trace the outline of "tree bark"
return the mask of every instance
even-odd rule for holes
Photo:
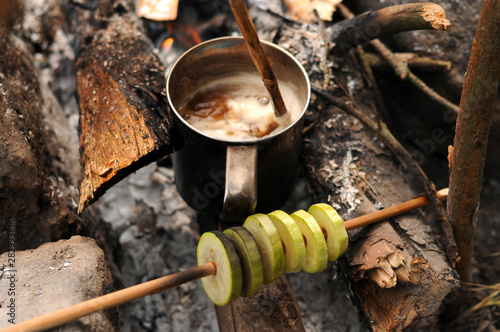
[[[425,318],[436,315],[445,299],[459,287],[458,277],[449,263],[439,243],[435,239],[429,224],[433,219],[433,214],[424,214],[419,210],[373,225],[349,232],[350,241],[348,250],[339,260],[348,280],[354,301],[369,328],[376,331],[399,331],[413,327]],[[313,201],[324,201],[334,206],[345,220],[374,211],[378,208],[391,206],[409,199],[420,191],[411,191],[415,178],[407,177],[405,167],[392,158],[383,142],[391,145],[392,137],[375,137],[374,133],[380,132],[380,124],[373,120],[377,116],[365,110],[369,107],[360,102],[373,99],[373,94],[364,85],[350,86],[350,92],[365,111],[369,130],[365,129],[358,121],[334,107],[329,107],[313,100],[310,109],[318,109],[317,113],[306,120],[317,124],[304,138],[304,159],[311,186],[317,194]],[[316,60],[311,60],[291,29],[281,29],[278,43],[291,44],[301,62],[308,62],[306,66],[312,82],[318,87],[324,74],[316,69]],[[338,82],[356,82],[353,77],[359,74],[346,57],[339,56],[339,52],[332,52],[335,68],[343,68],[334,72]],[[309,51],[313,54],[322,54],[322,44],[310,42],[315,48]],[[345,92],[333,88],[331,83],[329,89],[337,98]],[[348,39],[353,41],[351,33]],[[337,106],[346,104],[342,101]],[[334,25],[330,30],[336,29]]]
[[[66,118],[56,99],[47,86],[40,82],[29,47],[22,41],[10,33],[0,45],[0,219],[0,252],[6,251],[10,239],[15,241],[16,250],[35,248],[41,244],[77,234],[83,234],[96,237],[97,221],[92,211],[79,216],[76,214],[77,188],[81,170],[78,158],[76,132],[71,131]],[[8,229],[8,225],[15,226]]]
[[[474,235],[476,226],[475,215],[478,208],[480,192],[488,139],[500,75],[500,0],[488,0],[484,2],[474,40],[463,87],[452,158],[450,178],[450,192],[448,200],[447,213],[453,226],[459,252],[461,259],[456,266],[462,282],[471,282],[471,265]]]
[[[80,140],[81,156],[84,167],[84,177],[80,186],[80,200],[78,208],[79,212],[96,200],[109,188],[129,174],[153,161],[157,160],[171,152],[170,139],[168,132],[167,105],[165,94],[165,68],[158,56],[153,52],[154,48],[151,41],[145,36],[130,14],[115,11],[110,17],[97,20],[97,26],[104,27],[88,36],[87,43],[82,46],[77,65],[77,83],[80,112]]]
[[[367,325],[374,331],[400,331],[414,326],[422,319],[436,314],[445,298],[459,286],[458,279],[432,235],[428,222],[421,212],[415,211],[382,222],[349,232],[349,247],[344,256],[340,258],[341,265],[349,281],[354,301],[357,305]],[[305,155],[307,168],[319,195],[316,201],[326,201],[336,207],[341,215],[345,219],[374,212],[377,206],[388,207],[407,200],[412,196],[410,186],[404,179],[404,171],[392,160],[387,158],[373,140],[371,132],[358,129],[354,132],[347,129],[356,126],[354,120],[334,109],[329,109],[322,117],[323,121],[306,138]]]
[[[416,30],[445,30],[450,26],[450,22],[445,18],[445,13],[442,7],[433,3],[417,3],[415,4],[395,5],[358,15],[351,19],[345,20],[333,25],[327,29],[328,39],[335,43],[335,49],[345,53],[357,45],[369,42],[371,40],[385,36],[395,34],[400,32]]]
[[[219,328],[223,332],[267,331],[305,331],[299,309],[288,276],[284,275],[270,284],[265,286],[256,294],[247,298],[239,298],[225,306],[221,307],[216,307],[216,312],[219,324]]]

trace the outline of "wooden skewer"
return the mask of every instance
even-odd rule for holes
[[[216,266],[212,261],[203,265],[170,275],[166,276],[124,289],[99,297],[47,314],[16,324],[4,329],[0,330],[1,332],[16,331],[40,331],[61,325],[86,315],[126,303],[136,299],[162,291],[192,281],[211,275],[216,275]]]
[[[217,269],[214,262],[210,262],[203,265],[189,269],[185,271],[166,276],[124,289],[96,298],[35,318],[20,323],[1,330],[0,332],[17,331],[39,331],[58,326],[89,314],[123,304],[142,297],[149,295],[193,281],[208,276],[216,274]],[[344,223],[346,230],[350,230],[367,225],[428,205],[430,201],[425,197],[420,197],[406,202],[359,217],[345,221]],[[448,195],[448,187],[437,192],[439,199],[444,200]]]
[[[278,117],[285,115],[287,111],[279,89],[277,80],[260,43],[256,29],[251,20],[246,6],[243,0],[229,0],[230,5],[235,19],[248,47],[252,60],[262,77],[263,82],[271,97],[274,107],[275,115]]]
[[[411,210],[425,206],[429,204],[429,200],[425,197],[420,197],[406,202],[371,213],[345,221],[344,225],[347,231],[393,217],[397,215],[402,214]],[[446,199],[448,195],[448,187],[437,192],[438,198],[442,200]]]

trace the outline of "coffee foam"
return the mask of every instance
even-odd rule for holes
[[[260,76],[256,74],[241,72],[230,76],[219,78],[197,89],[187,96],[181,104],[179,111],[183,118],[194,127],[208,135],[229,140],[251,140],[281,131],[298,118],[302,110],[296,89],[290,84],[279,81],[279,87],[288,112],[279,118],[275,116],[272,104]]]

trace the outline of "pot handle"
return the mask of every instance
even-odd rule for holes
[[[219,217],[223,220],[238,222],[244,221],[246,217],[254,213],[257,202],[257,145],[245,145],[243,146],[228,146],[226,152],[226,164],[225,191],[222,211]]]

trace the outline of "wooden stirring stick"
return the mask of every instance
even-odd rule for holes
[[[156,279],[77,304],[45,315],[28,320],[1,330],[0,332],[17,331],[39,331],[58,326],[89,314],[123,304],[139,298],[159,292],[189,282],[208,276],[216,274],[217,269],[215,263],[210,262],[203,265],[170,275]],[[428,205],[431,202],[425,197],[420,197],[406,202],[359,217],[345,221],[344,223],[346,230],[350,230],[367,225]],[[448,187],[437,192],[439,199],[444,200],[448,195]]]
[[[244,38],[247,45],[253,62],[257,68],[261,76],[265,86],[269,93],[274,106],[275,115],[278,117],[285,115],[287,111],[279,89],[277,80],[260,43],[255,27],[251,20],[246,6],[243,0],[229,0],[230,5],[235,19]]]

